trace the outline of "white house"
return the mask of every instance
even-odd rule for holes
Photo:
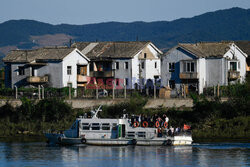
[[[10,52],[3,60],[5,64],[5,86],[13,88],[14,86],[21,87],[35,87],[39,85],[42,85],[46,87],[52,87],[59,88],[66,87],[70,85],[74,88],[84,86],[87,82],[87,77],[89,74],[89,59],[76,48],[60,47],[46,47],[33,50],[15,50]]]
[[[195,91],[203,94],[203,88],[219,85],[227,85],[230,83],[238,82],[243,82],[245,78],[246,72],[246,59],[247,55],[236,45],[232,42],[200,42],[202,43],[190,44],[179,44],[175,47],[169,50],[162,58],[161,76],[163,86],[167,85],[171,87],[178,95],[183,87],[183,86],[190,91]]]
[[[156,79],[160,78],[161,73],[161,69],[160,56],[162,53],[153,43],[146,41],[131,41],[129,42],[78,42],[71,45],[78,48],[85,55],[91,60],[90,71],[90,76],[96,78],[97,82],[101,80],[105,84],[111,80],[116,78],[116,86],[123,86],[125,80],[127,88],[138,88],[138,86],[143,86],[149,82],[153,83]]]

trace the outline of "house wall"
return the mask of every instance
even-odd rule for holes
[[[77,88],[77,64],[83,65],[87,65],[87,75],[89,75],[89,65],[88,60],[83,57],[80,53],[78,53],[76,49],[73,51],[63,59],[62,66],[62,87],[67,87],[69,82],[70,83],[71,83],[73,88]],[[67,66],[71,66],[71,75],[68,75],[67,72]]]
[[[11,64],[5,64],[4,70],[5,72],[5,78],[4,83],[5,81],[5,87],[7,88],[11,88],[12,87],[11,82]]]
[[[228,59],[229,59],[227,66],[229,71],[230,68],[229,63],[231,58],[232,60],[233,58],[233,57],[237,59],[240,63],[240,68],[238,65],[237,67],[237,71],[241,72],[240,73],[241,79],[240,77],[240,82],[241,82],[245,81],[246,71],[246,57],[244,56],[248,56],[240,50],[235,44],[232,44],[229,51],[223,56]]]
[[[131,77],[132,84],[132,88],[135,88],[134,85],[137,84],[139,85],[140,83],[139,79],[142,78],[144,81],[143,85],[146,84],[146,83],[148,79],[154,80],[154,76],[161,76],[161,65],[159,55],[159,53],[149,44],[134,56],[131,60],[131,64],[132,68],[131,70],[132,78]],[[144,63],[144,69],[141,68],[141,65],[143,61]],[[144,53],[148,54],[147,55],[146,60],[144,57]],[[155,68],[155,62],[157,62],[157,68]]]
[[[132,59],[114,59],[113,64],[113,69],[115,69],[115,78],[118,79],[122,79],[122,80],[126,78],[129,78],[127,79],[131,80],[132,76],[131,78],[132,75],[131,74],[132,63]],[[119,69],[116,69],[116,62],[119,62]],[[128,69],[125,69],[125,62],[128,62]],[[131,82],[130,81],[128,87],[129,86],[131,86]],[[123,84],[124,83],[121,83],[122,85],[119,86],[123,86]]]
[[[25,74],[23,75],[19,75],[18,71],[18,67],[21,66],[25,66],[25,63],[12,63],[11,66],[11,88],[14,88],[14,86],[20,87],[23,86],[27,86],[26,78],[29,76],[30,76],[30,69],[26,67],[25,70],[24,68]]]
[[[154,77],[155,76],[160,76],[161,74],[161,67],[160,58],[157,51],[152,47],[150,46],[152,45],[148,45],[143,51],[142,54],[144,54],[143,52],[147,53],[147,58],[145,64],[145,74],[144,78],[147,80],[148,79],[152,79],[153,81]],[[155,63],[157,63],[157,68],[155,68]]]
[[[46,66],[41,66],[41,67],[37,69],[37,75],[35,76],[42,76],[40,77],[47,75],[49,76],[49,81],[48,86],[50,87],[59,88],[63,87],[62,82],[62,62],[60,61],[49,61]]]
[[[211,87],[219,85],[227,85],[227,66],[226,64],[227,62],[225,58],[209,58],[211,59],[206,59],[206,87]]]
[[[197,68],[198,78],[199,82],[198,89],[199,94],[203,93],[203,90],[205,86],[206,82],[206,59],[204,58],[199,58],[197,62]]]
[[[175,80],[175,83],[176,89],[180,89],[181,83],[181,81],[179,77],[181,67],[182,68],[184,68],[180,66],[180,61],[183,60],[191,60],[196,59],[195,57],[187,52],[180,48],[173,48],[165,55],[162,57],[161,66],[161,80],[162,86],[169,86],[169,80]],[[169,63],[175,63],[175,71],[173,72],[169,72]]]
[[[131,72],[132,70],[131,86],[132,84],[131,88],[133,89],[135,88],[134,86],[135,84],[139,84],[140,73],[139,72],[139,64],[140,62],[138,58],[139,54],[137,54],[132,58],[131,62],[132,66]]]

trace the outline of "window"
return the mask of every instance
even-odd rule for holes
[[[125,65],[125,69],[128,69],[128,62],[125,62],[124,67]]]
[[[110,124],[108,123],[103,123],[102,126],[102,130],[110,130]]]
[[[100,130],[100,126],[99,123],[92,123],[92,130]]]
[[[174,72],[175,70],[175,63],[169,63],[169,72]]]
[[[137,133],[138,137],[145,138],[146,136],[146,132],[139,132]]]
[[[230,70],[232,71],[236,71],[237,69],[237,63],[235,62],[230,62]]]
[[[89,130],[89,123],[82,123],[82,130]]]
[[[77,66],[77,74],[80,75],[87,75],[87,66]]]
[[[116,69],[119,69],[119,62],[116,62]]]
[[[126,80],[126,86],[128,86],[129,82],[128,83],[128,78],[124,79]]]
[[[144,62],[141,63],[141,68],[144,69]]]
[[[134,138],[135,136],[135,132],[134,131],[131,131],[127,132],[127,137],[131,137]]]
[[[194,72],[194,62],[187,62],[186,65],[186,72]]]
[[[116,86],[119,86],[119,79],[116,79]]]
[[[174,80],[170,80],[169,83],[170,88],[173,89],[175,88],[175,81]]]
[[[18,75],[25,75],[25,70],[24,66],[18,66]]]
[[[155,62],[155,68],[157,68],[157,62]]]
[[[147,56],[147,53],[144,53],[144,57],[146,60]]]
[[[71,75],[71,66],[67,66],[67,75]]]

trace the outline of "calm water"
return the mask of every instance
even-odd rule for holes
[[[128,167],[139,166],[137,167],[146,166],[152,167],[175,166],[200,166],[204,167],[209,166],[250,166],[250,143],[228,143],[206,144],[195,144],[191,146],[157,147],[144,147],[140,146],[114,147],[86,146],[63,147],[55,146],[48,146],[44,143],[8,143],[0,142],[0,166],[75,166],[112,166],[116,167],[121,166]]]

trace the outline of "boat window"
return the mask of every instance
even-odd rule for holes
[[[100,124],[98,123],[92,123],[92,127],[91,125],[92,129],[93,130],[100,130]]]
[[[138,137],[146,137],[146,132],[139,132],[137,133]]]
[[[90,128],[89,123],[82,123],[82,130],[89,130]]]
[[[134,138],[135,136],[135,132],[131,131],[127,132],[127,137],[129,137]]]
[[[108,123],[103,123],[102,126],[102,130],[110,130],[110,124]]]

